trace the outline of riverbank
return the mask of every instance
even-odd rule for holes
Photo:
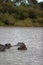
[[[20,20],[15,21],[15,23],[11,24],[13,23],[6,23],[8,22],[5,23],[1,22],[0,24],[0,28],[1,26],[6,27],[10,27],[8,26],[13,27],[43,27],[43,23],[33,22],[32,23],[32,19],[26,18],[28,19]]]
[[[33,23],[29,21],[19,21],[14,24],[10,25],[11,24],[7,25],[5,23],[1,23],[0,26],[1,27],[43,27],[43,23],[41,24],[40,25],[37,21],[37,23]]]
[[[11,3],[4,3],[0,4],[0,26],[10,26],[23,27],[43,27],[43,9],[41,7],[40,8],[38,4],[35,6],[36,5],[32,6],[25,6],[27,5],[22,6],[22,5],[18,7],[17,6],[13,6],[15,5]]]

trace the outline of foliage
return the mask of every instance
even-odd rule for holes
[[[37,0],[30,0],[30,1],[31,5],[33,2],[33,4],[37,4]],[[29,0],[28,0],[28,1],[29,1]]]
[[[39,9],[41,8],[40,7],[42,8],[43,5],[41,4],[39,8],[39,3],[38,5],[36,4],[38,6],[33,6],[33,7],[25,5],[24,7],[24,5],[20,6],[19,7],[14,5],[14,3],[8,2],[4,2],[0,4],[0,26],[43,26],[43,9]]]
[[[41,3],[38,3],[40,8],[43,9],[43,2],[39,2]]]
[[[4,2],[4,0],[0,0],[0,4]]]

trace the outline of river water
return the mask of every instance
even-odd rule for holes
[[[19,42],[24,42],[26,44],[27,48],[27,50],[25,51],[19,51],[18,52],[17,47],[14,47],[8,50],[5,51],[7,52],[0,52],[0,65],[43,65],[43,28],[33,28],[29,27],[31,28],[25,27],[0,27],[0,42],[1,44],[10,43],[13,45],[15,45]]]

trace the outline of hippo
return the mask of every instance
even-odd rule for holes
[[[5,51],[5,49],[4,45],[0,44],[0,51]]]
[[[18,42],[19,48],[18,46],[18,50],[27,50],[27,49],[26,45],[22,42]]]

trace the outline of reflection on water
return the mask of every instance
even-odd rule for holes
[[[17,44],[19,41],[24,42],[26,45],[28,49],[26,50],[28,51],[18,51],[16,47],[14,47],[8,50],[5,51],[7,52],[0,52],[0,65],[43,65],[43,28],[29,28],[23,27],[25,28],[13,27],[8,27],[10,28],[6,27],[7,28],[3,27],[0,27],[0,43],[4,44],[7,43],[11,43],[13,45]]]

